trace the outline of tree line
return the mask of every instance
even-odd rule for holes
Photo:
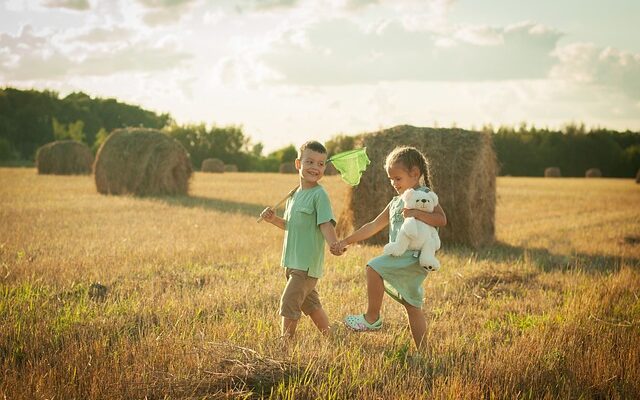
[[[241,126],[208,127],[204,124],[178,125],[168,113],[160,114],[111,99],[93,98],[82,92],[72,93],[62,98],[54,91],[21,90],[7,87],[0,90],[0,164],[26,164],[33,163],[37,149],[41,146],[56,140],[73,140],[87,144],[95,153],[111,131],[118,128],[133,127],[143,127],[161,130],[181,143],[189,153],[194,167],[198,169],[205,158],[218,158],[227,164],[236,164],[241,171],[278,171],[281,163],[293,161],[297,153],[293,144],[263,156],[263,145],[259,143],[253,144],[248,136],[244,134]]]
[[[584,177],[587,170],[591,168],[598,168],[605,177],[634,177],[640,168],[640,132],[625,131],[621,132],[600,128],[585,129],[584,124],[569,124],[559,131],[529,127],[524,124],[518,128],[501,127],[496,130],[489,126],[483,129],[492,133],[501,175],[524,176],[542,176],[546,167],[559,167],[563,176],[572,177]]]
[[[54,91],[21,90],[12,88],[0,89],[0,160],[33,160],[36,150],[41,146],[54,140],[71,139],[93,146],[114,129],[129,126],[142,126],[159,129],[165,126],[171,119],[168,114],[157,114],[139,107],[119,102],[114,99],[94,99],[83,93],[74,93],[62,98]]]
[[[265,155],[262,143],[253,143],[240,126],[208,126],[203,123],[178,125],[168,113],[160,114],[111,99],[93,98],[81,92],[73,93],[61,98],[57,92],[0,88],[0,163],[5,164],[21,160],[33,162],[38,147],[55,140],[71,139],[87,144],[95,152],[113,129],[128,127],[144,127],[162,130],[180,142],[190,154],[192,163],[197,170],[205,158],[218,158],[226,164],[235,164],[240,171],[278,171],[281,164],[295,160],[297,151],[292,144]],[[587,129],[581,124],[570,124],[559,130],[541,129],[523,124],[517,128],[484,126],[483,130],[492,133],[501,175],[526,176],[542,176],[546,167],[560,167],[563,176],[583,176],[588,168],[599,168],[606,177],[632,177],[640,167],[640,132],[620,132],[601,128]],[[334,154],[355,148],[356,136],[336,135],[325,143],[329,153]]]

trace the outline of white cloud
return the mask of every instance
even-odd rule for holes
[[[20,80],[26,80],[48,78],[55,78],[63,76],[71,63],[67,57],[48,43],[49,31],[37,36],[31,26],[25,25],[15,37],[9,34],[0,34],[0,63],[2,67],[0,74],[5,80],[15,79]]]
[[[89,0],[4,0],[2,5],[8,10],[13,11],[35,10],[46,9],[62,9],[76,11],[86,11],[91,9],[91,4]]]
[[[252,9],[259,10],[268,10],[282,8],[289,8],[295,6],[300,0],[245,0],[239,2],[241,8],[244,6]]]
[[[0,77],[8,81],[28,81],[60,78],[80,75],[87,76],[95,76],[113,74],[130,71],[156,71],[172,69],[187,61],[191,57],[169,41],[152,42],[147,40],[117,42],[104,46],[69,46],[65,43],[58,45],[51,39],[55,34],[47,31],[36,32],[29,26],[24,26],[16,36],[0,33]],[[104,33],[91,31],[99,36]]]
[[[132,39],[135,34],[133,30],[127,28],[114,26],[110,27],[96,27],[89,29],[84,29],[76,34],[71,36],[68,40],[72,41],[83,42],[89,44],[116,42],[120,42]]]
[[[260,59],[284,78],[284,82],[309,85],[324,85],[406,80],[421,81],[458,81],[481,80],[532,79],[546,77],[553,61],[550,55],[561,35],[557,32],[531,23],[524,23],[500,29],[480,28],[461,30],[446,38],[448,45],[442,48],[443,37],[428,31],[411,31],[398,21],[388,21],[375,30],[366,30],[347,19],[335,19],[318,22],[302,29],[292,30],[282,35]]]
[[[47,0],[43,2],[43,6],[50,8],[61,8],[73,10],[78,11],[85,11],[90,9],[91,5],[88,0]]]
[[[504,36],[502,30],[485,26],[470,26],[468,27],[463,27],[454,33],[453,38],[462,42],[480,46],[495,46],[504,44]]]
[[[192,4],[198,0],[136,0],[141,4],[146,7],[154,9],[170,8],[171,9],[181,8],[187,5]]]
[[[579,83],[609,87],[621,91],[631,98],[640,100],[640,54],[622,51],[609,47],[604,48],[588,43],[573,43],[558,48],[554,53],[559,62],[551,71],[551,77]]]
[[[153,45],[149,43],[142,42],[129,46],[125,46],[115,51],[105,51],[90,55],[82,61],[77,63],[74,69],[76,73],[86,75],[106,75],[114,73],[135,71],[142,72],[151,72],[172,69],[187,61],[189,57],[187,54],[183,53],[170,44],[162,45]]]
[[[144,7],[143,19],[146,24],[153,26],[178,23],[185,16],[189,15],[193,9],[199,2],[198,0],[137,0],[138,3]]]
[[[376,5],[380,3],[380,0],[344,0],[343,7],[347,9],[354,10],[359,10],[362,8],[369,6]]]

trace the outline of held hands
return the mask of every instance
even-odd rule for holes
[[[347,246],[344,242],[344,240],[340,241],[337,241],[331,244],[330,249],[330,251],[333,255],[338,256],[342,255],[346,250]]]

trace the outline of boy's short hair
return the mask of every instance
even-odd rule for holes
[[[327,154],[327,151],[323,144],[317,141],[306,141],[299,149],[298,154],[298,158],[301,158],[303,151],[307,149],[323,154]]]

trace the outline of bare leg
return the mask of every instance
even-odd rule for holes
[[[379,319],[384,293],[384,285],[382,277],[374,270],[369,266],[366,267],[367,283],[368,307],[365,316],[365,320],[369,323],[374,323]]]
[[[325,335],[329,333],[329,320],[327,315],[323,308],[317,308],[308,315],[312,320],[321,333],[325,334]]]
[[[426,343],[425,339],[426,333],[426,320],[423,313],[421,309],[413,306],[405,302],[402,302],[406,309],[411,332],[415,343],[418,350],[424,350]]]
[[[281,334],[284,338],[291,339],[294,337],[298,321],[298,320],[291,319],[283,317],[282,316],[281,333]]]

